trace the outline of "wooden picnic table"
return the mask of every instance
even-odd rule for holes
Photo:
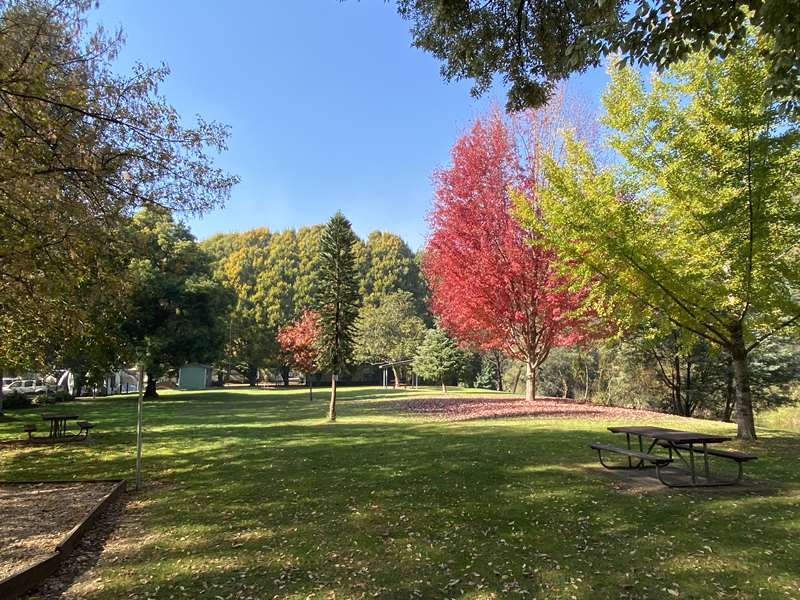
[[[603,450],[614,452],[627,456],[628,468],[643,468],[646,461],[656,464],[659,479],[666,485],[677,487],[686,487],[682,485],[669,483],[663,479],[661,469],[673,461],[673,456],[677,456],[687,467],[691,482],[688,486],[729,485],[739,482],[742,475],[742,463],[756,458],[755,456],[739,452],[713,449],[709,445],[730,441],[732,437],[718,434],[709,434],[649,426],[617,426],[607,428],[614,433],[626,434],[627,450],[613,447],[597,443],[595,448],[599,453]],[[739,470],[737,477],[733,481],[726,480],[712,481],[709,463],[709,456],[715,456],[736,461]],[[668,450],[669,458],[659,464],[658,457],[653,451],[657,445]],[[703,461],[702,482],[698,481],[698,472],[696,462],[696,454],[701,454]],[[632,447],[632,435],[638,439],[638,450]],[[652,440],[645,451],[644,439]]]
[[[43,420],[50,422],[50,430],[49,437],[52,439],[58,439],[66,437],[66,426],[68,420],[77,420],[80,415],[72,414],[43,414],[42,416]]]

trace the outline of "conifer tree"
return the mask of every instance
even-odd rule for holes
[[[350,361],[353,353],[354,324],[358,313],[359,303],[358,284],[356,275],[354,247],[357,240],[350,223],[341,212],[337,212],[328,222],[323,230],[320,245],[319,295],[317,305],[319,315],[319,364],[320,368],[331,372],[331,396],[329,412],[329,420],[336,421],[336,389],[337,377]]]

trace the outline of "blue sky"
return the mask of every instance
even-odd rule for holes
[[[376,0],[225,1],[213,0],[102,0],[90,18],[110,29],[123,28],[128,41],[116,65],[126,71],[135,60],[152,65],[167,63],[173,71],[161,91],[189,123],[197,114],[230,125],[229,149],[217,163],[242,178],[225,207],[187,221],[199,239],[212,234],[266,226],[273,230],[323,222],[339,208],[352,221],[357,234],[363,237],[373,229],[394,231],[416,249],[423,245],[427,228],[425,218],[432,199],[431,175],[435,169],[447,165],[451,145],[473,120],[493,103],[504,104],[502,85],[477,101],[469,95],[470,82],[445,82],[439,75],[439,61],[412,46],[407,23],[398,17],[394,4]],[[600,70],[578,78],[574,88],[595,101],[606,79]]]

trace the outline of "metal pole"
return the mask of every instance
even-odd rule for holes
[[[144,366],[140,364],[139,371],[139,390],[137,406],[136,444],[136,462],[135,485],[135,489],[139,490],[141,483],[141,464],[142,442],[142,427],[143,405],[144,381]]]

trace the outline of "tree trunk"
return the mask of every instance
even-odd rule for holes
[[[694,411],[694,390],[692,389],[691,370],[691,361],[687,359],[685,383],[685,390],[684,394],[685,400],[685,409],[684,416],[691,417]]]
[[[503,383],[502,360],[502,356],[499,352],[495,351],[495,356],[494,354],[496,373],[497,377],[496,382],[496,390],[503,392]]]
[[[82,396],[83,389],[86,380],[85,376],[81,370],[77,370],[73,372],[74,380],[74,397],[77,398]]]
[[[735,406],[735,396],[733,380],[734,378],[732,360],[729,356],[727,363],[726,376],[726,400],[723,415],[723,421],[730,422],[734,406]]]
[[[517,389],[521,375],[521,371],[522,369],[523,368],[519,367],[516,374],[514,381],[512,392],[512,394],[516,394]]]
[[[443,378],[441,382],[442,388],[443,393],[447,393],[447,389],[446,384],[444,379]]]
[[[252,365],[248,365],[246,374],[249,386],[251,387],[255,387],[257,383],[258,375],[258,368]]]
[[[3,403],[4,399],[3,380],[3,373],[1,369],[0,372],[0,416],[4,415],[3,414]]]
[[[284,387],[288,387],[289,385],[290,368],[286,365],[282,365],[280,368],[281,377],[282,377],[284,383]]]
[[[536,392],[536,368],[532,361],[528,361],[526,365],[526,401],[534,401]]]
[[[157,398],[158,396],[156,385],[156,379],[153,374],[148,372],[147,375],[147,382],[144,393],[144,398]]]
[[[734,333],[731,350],[731,355],[734,372],[734,381],[736,405],[737,438],[744,440],[755,440],[756,438],[747,360],[747,352],[741,332]]]
[[[675,394],[674,408],[673,409],[676,414],[684,416],[682,394],[683,394],[681,370],[680,359],[679,355],[673,355],[673,378]]]
[[[394,379],[394,386],[393,384],[394,389],[398,389],[399,387],[399,379],[397,370],[395,365],[393,364],[391,367]]]
[[[583,398],[584,402],[588,402],[590,390],[590,377],[588,361],[584,361],[585,380],[585,384]]]
[[[336,375],[332,373],[331,380],[331,396],[329,408],[329,421],[336,421]]]
[[[561,378],[562,382],[562,398],[566,399],[567,397],[568,399],[569,391],[569,385],[566,378],[562,376]]]
[[[306,382],[308,386],[309,390],[309,397],[310,401],[313,401],[313,383],[311,379],[311,375],[310,373],[306,373]]]

